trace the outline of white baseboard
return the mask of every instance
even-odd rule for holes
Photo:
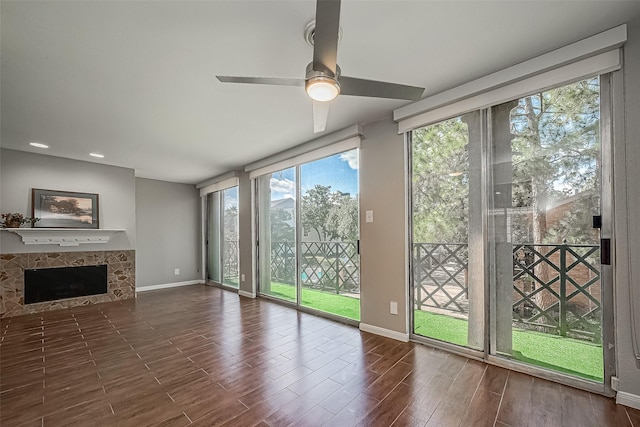
[[[640,396],[634,394],[618,391],[616,398],[616,403],[630,407],[640,410]]]
[[[249,298],[256,298],[256,294],[254,293],[238,289],[238,295]]]
[[[204,280],[190,280],[192,281],[187,281],[170,283],[154,285],[141,287],[136,287],[136,292],[141,292],[161,289],[177,287],[184,286],[199,284],[204,284]]]
[[[362,331],[371,333],[404,342],[409,342],[409,333],[403,333],[383,328],[363,323],[360,323],[359,328]]]

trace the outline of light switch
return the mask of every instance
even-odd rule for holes
[[[373,218],[373,211],[371,210],[369,210],[365,212],[365,220],[367,223],[371,223],[374,221]]]

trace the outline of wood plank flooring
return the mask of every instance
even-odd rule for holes
[[[463,358],[418,344],[398,342],[264,300],[251,300],[218,288],[198,285],[141,293],[137,300],[109,303],[0,320],[0,425],[5,426],[364,426],[640,426],[640,411],[615,405],[614,400]]]

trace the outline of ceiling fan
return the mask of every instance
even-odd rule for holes
[[[216,76],[219,81],[225,83],[241,83],[292,86],[304,86],[307,93],[313,100],[313,111],[314,133],[321,132],[325,130],[329,109],[329,102],[339,95],[347,95],[410,100],[417,100],[421,98],[424,88],[343,76],[337,62],[337,48],[340,29],[339,25],[341,0],[317,0],[316,9],[315,29],[311,37],[313,41],[313,61],[306,67],[305,79],[223,76]]]

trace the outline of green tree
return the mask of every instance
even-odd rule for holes
[[[523,214],[512,213],[511,233],[514,241],[546,243],[595,243],[595,235],[590,228],[591,216],[597,213],[600,191],[598,182],[600,141],[599,126],[599,78],[593,78],[519,99],[518,104],[512,111],[509,124],[513,138],[511,142],[513,183],[512,188],[512,206],[522,208]],[[415,242],[432,242],[463,243],[467,241],[468,216],[468,129],[463,115],[412,131],[413,237]],[[568,214],[552,225],[547,224],[547,210],[550,205],[564,201],[577,194]]]
[[[238,241],[238,210],[237,206],[230,206],[224,209],[224,237],[225,241]]]
[[[293,219],[293,215],[288,211],[281,209],[275,209],[270,211],[271,237],[272,242],[295,242],[295,229],[288,223]]]
[[[327,219],[330,209],[333,204],[334,195],[331,191],[331,186],[316,185],[310,189],[302,196],[301,207],[302,224],[304,228],[315,230],[321,241],[327,240],[328,233],[327,226]]]
[[[358,214],[359,210],[357,197],[352,197],[348,194],[343,194],[339,193],[335,195],[333,204],[330,208],[327,217],[326,227],[329,240],[353,241],[357,240],[359,235],[358,218]]]
[[[412,131],[413,187],[413,239],[418,242],[466,243],[468,223],[468,133],[467,126],[461,118],[455,118]]]
[[[331,187],[317,184],[302,196],[301,205],[302,226],[306,229],[316,231],[320,241],[338,240],[349,241],[358,240],[358,198],[338,191],[331,191]]]
[[[531,228],[522,223],[527,220],[521,217],[516,230],[528,230],[526,234],[513,236],[518,241],[544,243],[594,243],[594,233],[590,231],[591,216],[597,213],[599,201],[599,156],[600,150],[599,115],[599,78],[593,78],[547,91],[520,99],[517,106],[511,111],[512,146],[513,158],[514,206],[532,207]],[[574,195],[578,195],[568,214],[555,224],[547,224],[547,211],[550,206]]]

